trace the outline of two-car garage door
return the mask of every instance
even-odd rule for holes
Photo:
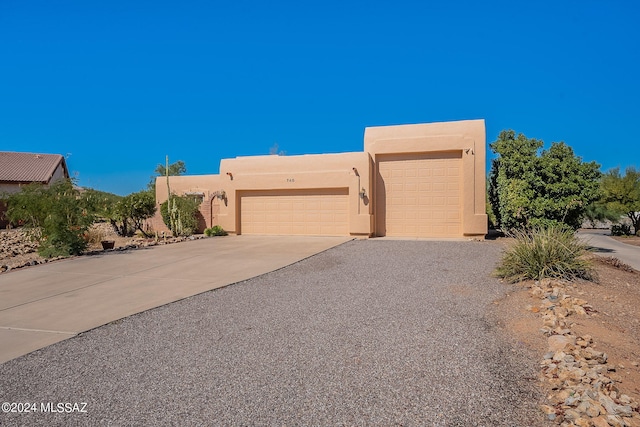
[[[462,237],[461,210],[461,151],[436,153],[377,156],[376,217],[377,235],[415,237]]]
[[[242,234],[295,235],[316,235],[339,236],[349,235],[348,208],[348,188],[332,188],[330,189],[295,190],[277,190],[242,192],[240,196],[240,226]]]

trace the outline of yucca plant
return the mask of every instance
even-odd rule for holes
[[[578,278],[595,281],[597,280],[597,276],[589,260],[585,257],[588,252],[588,247],[574,235],[573,231],[561,226],[549,226],[551,227],[522,231],[514,231],[510,233],[517,241],[505,252],[499,266],[496,270],[496,275],[511,282],[516,282],[529,279],[537,280],[545,278],[553,278],[571,280]]]

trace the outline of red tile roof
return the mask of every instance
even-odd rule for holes
[[[49,183],[53,174],[61,163],[66,177],[69,177],[64,157],[58,154],[41,154],[18,152],[0,152],[0,182],[28,183],[33,182]]]

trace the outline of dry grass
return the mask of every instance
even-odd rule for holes
[[[90,228],[84,235],[84,239],[88,244],[93,245],[99,244],[101,241],[105,239],[105,234],[102,230],[94,228]]]
[[[516,240],[506,251],[499,266],[496,270],[497,275],[511,282],[517,282],[529,279],[538,280],[544,278],[554,278],[570,280],[578,278],[595,281],[597,280],[597,276],[589,261],[586,257],[587,251],[587,245],[578,239],[572,231],[554,227],[527,231],[516,231],[511,234]]]

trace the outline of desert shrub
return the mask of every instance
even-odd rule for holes
[[[174,236],[188,236],[193,234],[197,229],[198,224],[197,215],[200,202],[196,198],[188,196],[178,196],[172,195],[170,199],[171,207],[168,201],[163,202],[160,207],[163,220],[166,225],[172,232]]]
[[[525,231],[514,231],[510,234],[517,240],[504,254],[500,264],[496,271],[497,275],[511,282],[516,282],[529,279],[555,278],[570,280],[578,278],[589,280],[596,280],[596,274],[589,261],[585,257],[588,251],[587,245],[578,239],[572,230],[562,227],[553,226],[546,228],[542,228]]]
[[[204,234],[209,237],[214,236],[225,236],[229,234],[220,226],[218,225],[215,226],[210,228],[208,228],[204,230]]]
[[[105,234],[102,230],[95,228],[90,228],[85,232],[84,236],[84,240],[89,244],[97,244],[101,242],[105,238]]]
[[[21,192],[10,195],[7,200],[8,209],[6,215],[12,223],[23,224],[29,236],[40,245],[38,251],[42,257],[66,256],[80,254],[86,249],[87,243],[84,238],[87,231],[93,222],[94,217],[91,210],[87,208],[86,200],[81,197],[79,192],[70,180],[56,182],[50,186],[45,186],[38,184],[31,184],[22,188]]]
[[[88,210],[92,211],[95,215],[96,219],[109,220],[115,215],[114,208],[123,197],[115,194],[101,191],[89,188],[88,188],[82,193],[82,197],[84,200]]]
[[[613,224],[611,228],[611,235],[614,236],[627,236],[631,235],[631,229],[630,225],[624,224]]]
[[[143,228],[144,222],[149,218],[153,217],[156,211],[155,200],[155,195],[148,191],[140,191],[140,192],[129,194],[116,203],[114,210],[114,215],[111,219],[112,224],[117,229],[119,234],[123,236],[133,236],[137,230],[142,233],[145,237],[150,237]]]
[[[100,191],[90,189],[85,192],[83,196],[88,206],[96,215],[96,216],[109,221],[116,230],[119,235],[124,236],[131,237],[138,231],[142,233],[145,237],[151,237],[144,229],[145,221],[153,216],[156,210],[155,201],[155,195],[149,191],[142,191],[130,194],[124,197]]]

